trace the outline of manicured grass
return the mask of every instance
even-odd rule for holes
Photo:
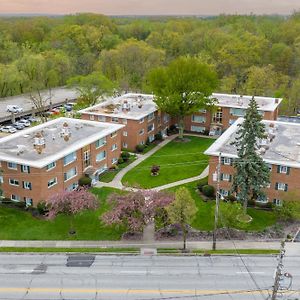
[[[204,202],[196,189],[197,182],[192,182],[181,186],[186,187],[190,192],[196,203],[198,210],[195,220],[191,224],[191,226],[198,230],[209,231],[213,230],[214,226],[214,221],[215,201],[211,200]],[[248,208],[247,213],[253,218],[252,222],[243,225],[240,227],[238,226],[235,228],[250,231],[261,231],[270,226],[274,225],[276,222],[276,216],[274,212],[252,208]],[[179,188],[179,187],[175,187],[168,190],[174,192]]]
[[[109,170],[100,176],[99,181],[107,183],[111,182],[119,172],[130,164],[137,159],[135,155],[131,155],[128,161],[124,163],[118,165],[118,169],[116,170]]]
[[[28,212],[3,206],[0,206],[0,239],[3,240],[119,240],[123,232],[122,228],[106,227],[99,218],[109,208],[106,202],[108,195],[114,192],[121,192],[111,188],[93,188],[92,192],[98,196],[99,200],[99,208],[94,211],[87,211],[75,216],[74,221],[74,228],[76,229],[76,233],[73,237],[69,235],[70,221],[70,217],[65,215],[59,215],[56,219],[51,221],[47,220],[42,220],[35,218]]]
[[[279,254],[280,251],[277,249],[226,249],[222,250],[193,250],[193,253],[200,254],[212,254],[210,255],[219,254],[234,254],[238,255],[241,254],[258,255],[262,254],[266,255]]]
[[[51,253],[85,253],[89,252],[96,253],[139,253],[141,249],[135,248],[49,248],[27,247],[0,247],[0,252],[31,252],[44,253],[42,252]]]
[[[208,157],[202,153],[215,141],[213,139],[196,137],[194,136],[185,136],[190,140],[187,142],[172,141],[126,174],[122,180],[123,184],[127,184],[131,186],[138,186],[144,188],[150,188],[166,184],[187,178],[199,175],[204,170],[208,163]],[[152,165],[160,165],[160,171],[158,176],[151,176],[151,172],[150,172]]]

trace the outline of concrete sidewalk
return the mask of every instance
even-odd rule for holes
[[[183,242],[179,240],[177,241],[151,241],[147,242],[141,241],[24,241],[2,240],[0,243],[0,247],[26,247],[49,248],[109,248],[113,247],[118,248],[127,248],[125,247],[141,248],[145,247],[150,248],[182,248]],[[235,241],[217,241],[217,249],[280,249],[280,241],[247,241],[237,240]],[[212,241],[187,241],[187,248],[192,249],[199,249],[210,250],[212,247]],[[292,249],[294,247],[288,246]]]

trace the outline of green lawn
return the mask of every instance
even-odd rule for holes
[[[16,209],[3,206],[0,206],[0,239],[7,240],[119,240],[123,232],[122,230],[117,228],[105,227],[99,219],[99,216],[109,209],[106,200],[107,196],[113,192],[119,191],[111,188],[103,188],[99,189],[95,188],[91,190],[99,197],[99,208],[95,211],[88,211],[76,216],[74,220],[74,226],[76,230],[76,236],[70,236],[68,232],[70,223],[70,216],[60,215],[54,220],[50,221],[46,220],[42,220],[32,217],[30,213]]]
[[[196,190],[196,182],[181,185],[189,189],[191,194],[194,199],[198,209],[197,215],[195,219],[190,225],[196,229],[207,231],[213,230],[214,226],[214,218],[215,202],[210,200],[205,203]],[[270,226],[274,225],[276,222],[276,216],[274,212],[270,211],[261,210],[253,208],[248,208],[248,214],[254,219],[249,224],[244,224],[242,228],[236,227],[239,229],[250,231],[261,231]],[[168,190],[174,192],[179,188],[179,187],[175,187]]]
[[[118,169],[114,170],[109,170],[106,172],[100,175],[99,180],[99,181],[107,183],[111,182],[120,171],[121,170],[126,167],[131,163],[136,160],[136,156],[135,155],[131,155],[128,161],[124,163],[118,165]]]
[[[172,141],[126,174],[122,180],[123,184],[127,184],[130,186],[138,186],[144,188],[150,188],[166,184],[187,178],[199,175],[204,170],[208,163],[208,157],[202,153],[215,141],[213,139],[190,136],[185,136],[191,140],[188,142],[182,142]],[[152,165],[160,165],[160,174],[157,176],[151,176],[150,171]]]

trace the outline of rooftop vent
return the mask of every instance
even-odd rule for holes
[[[44,150],[46,146],[45,141],[45,139],[42,132],[37,132],[34,137],[34,149],[36,150],[38,154],[41,154],[43,150],[43,148]]]
[[[60,136],[64,138],[65,141],[68,141],[70,139],[71,135],[70,129],[68,124],[69,123],[65,122],[63,123],[63,127],[61,131]]]

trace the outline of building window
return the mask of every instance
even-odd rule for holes
[[[243,117],[245,114],[245,110],[240,108],[230,108],[230,113],[231,115],[239,117]]]
[[[75,182],[73,183],[67,187],[68,192],[69,191],[73,191],[77,189],[78,187],[78,182]]]
[[[94,115],[90,115],[90,120],[93,121],[94,121]]]
[[[28,190],[32,190],[32,186],[31,182],[23,181],[23,188]]]
[[[123,124],[127,124],[127,119],[125,117],[122,121]]]
[[[144,129],[142,129],[139,131],[139,135],[143,135],[144,133]]]
[[[119,119],[116,117],[112,117],[111,120],[112,122],[117,123],[119,122]]]
[[[95,144],[96,148],[97,149],[105,145],[106,143],[106,138],[102,138],[98,140],[97,140]]]
[[[99,169],[98,169],[96,173],[99,175],[103,173],[107,170],[107,164],[106,164],[103,166]]]
[[[139,121],[139,123],[143,123],[144,122],[144,118],[141,118]]]
[[[102,122],[106,122],[106,117],[104,116],[98,116],[98,121]]]
[[[21,172],[26,173],[30,173],[30,167],[26,165],[21,165]]]
[[[221,163],[224,165],[232,165],[233,161],[233,159],[231,158],[226,157],[222,157],[221,159]]]
[[[273,199],[273,204],[277,206],[282,206],[282,200],[278,199]]]
[[[89,150],[88,146],[84,148],[83,156],[83,160],[84,166],[85,168],[91,165],[90,154],[90,148]]]
[[[113,158],[112,160],[112,164],[116,164],[118,162],[118,158]]]
[[[264,195],[259,195],[256,200],[256,202],[263,203],[267,203],[268,202],[268,198]]]
[[[268,167],[270,172],[272,171],[272,164],[267,164]]]
[[[19,186],[19,181],[15,179],[11,179],[10,177],[9,182],[9,184],[15,186]]]
[[[220,192],[221,196],[226,197],[229,195],[229,191],[224,189],[220,189]]]
[[[106,157],[106,151],[103,151],[101,152],[96,155],[96,162],[99,162],[105,159]]]
[[[288,184],[278,182],[275,184],[275,188],[276,190],[287,191],[288,189]]]
[[[202,113],[206,113],[208,111],[205,109],[198,109],[200,110],[198,112]]]
[[[224,173],[222,173],[221,176],[221,181],[226,181],[231,182],[232,179],[232,175]]]
[[[222,119],[223,115],[222,108],[219,107],[217,112],[213,115],[213,122],[218,124],[222,124]]]
[[[46,166],[46,170],[48,171],[56,167],[56,162],[53,162],[51,163]]]
[[[192,115],[192,122],[199,123],[205,123],[206,121],[206,117],[204,116]]]
[[[124,142],[123,143],[123,148],[127,149],[128,148],[128,144]]]
[[[18,170],[17,169],[17,164],[12,162],[8,162],[7,165],[8,169]]]
[[[57,178],[56,177],[51,179],[48,181],[48,188],[49,188],[57,184]]]
[[[148,121],[150,121],[154,119],[154,113],[150,113],[152,114],[149,114],[147,118],[148,118]]]
[[[69,180],[77,175],[77,171],[76,167],[73,168],[64,173],[64,181],[65,181]]]
[[[3,184],[4,180],[3,182],[3,176],[0,176],[0,184]]]
[[[191,131],[194,132],[204,133],[206,129],[205,127],[201,126],[191,126]]]
[[[11,196],[11,200],[14,201],[20,201],[20,196],[13,194]]]
[[[141,141],[140,144],[141,145],[145,145],[145,141]]]
[[[73,152],[68,155],[64,157],[64,166],[65,166],[75,161],[77,157],[76,156],[76,152]]]
[[[289,175],[290,169],[290,167],[278,165],[277,168],[277,173],[285,174]]]
[[[33,205],[33,201],[32,198],[26,197],[24,197],[24,202],[25,200],[26,207],[29,207]]]
[[[113,144],[111,147],[112,152],[113,151],[117,150],[117,144]]]
[[[110,137],[111,135],[111,139],[112,138],[116,136],[117,136],[117,132],[116,131],[112,133],[111,133]]]
[[[147,131],[148,133],[154,130],[154,123],[153,123],[149,125],[148,124]]]
[[[155,139],[154,135],[150,135],[149,137],[149,141],[150,143],[154,141]]]
[[[128,132],[127,131],[123,131],[123,136],[128,136]]]

